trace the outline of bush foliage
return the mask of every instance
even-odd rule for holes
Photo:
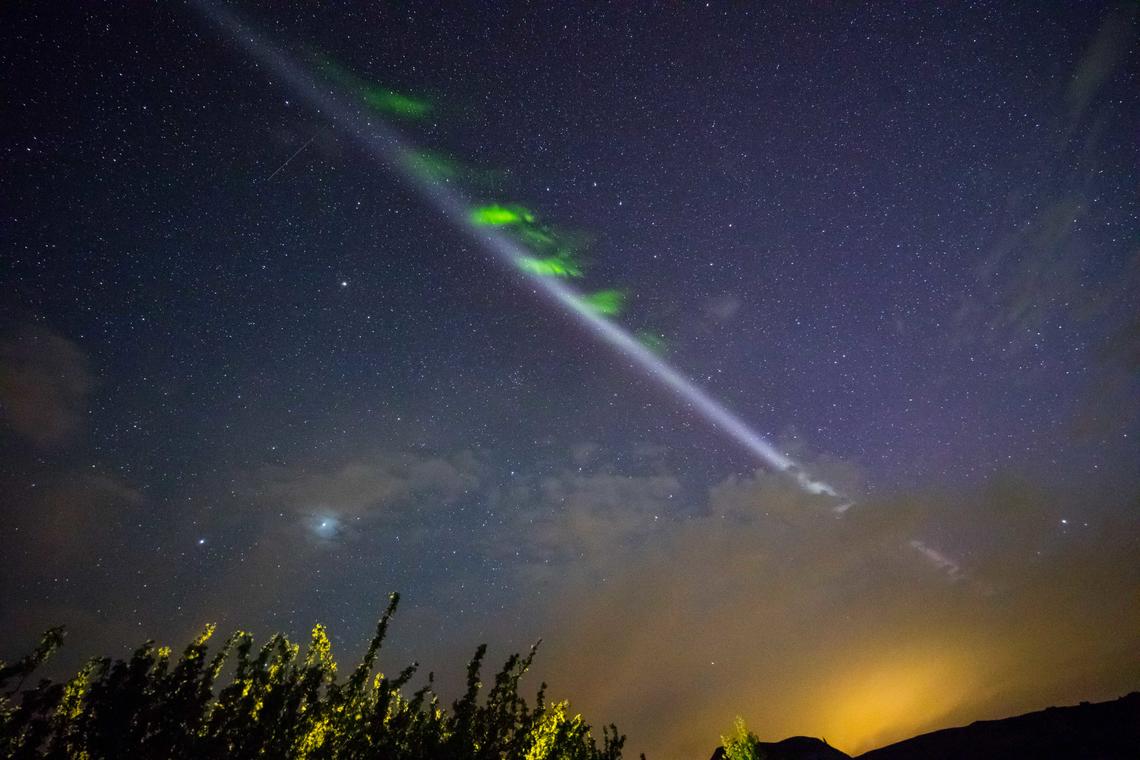
[[[382,758],[386,760],[619,760],[625,739],[612,724],[603,729],[601,748],[580,716],[570,713],[568,702],[547,703],[543,683],[532,708],[518,692],[519,681],[534,660],[534,648],[526,657],[512,655],[485,691],[479,677],[486,646],[479,647],[468,666],[466,692],[446,710],[432,690],[432,679],[408,696],[402,691],[418,668],[414,663],[394,677],[374,673],[376,659],[399,599],[394,593],[362,660],[343,681],[339,679],[325,628],[316,625],[303,658],[298,647],[279,633],[255,652],[251,634],[235,632],[211,658],[207,649],[215,627],[209,626],[174,660],[170,650],[147,641],[128,660],[94,659],[65,684],[45,680],[25,689],[27,679],[62,643],[62,628],[48,631],[35,651],[11,666],[0,662],[0,756],[14,758],[305,758]]]
[[[737,716],[734,726],[734,734],[730,737],[721,736],[723,749],[722,756],[725,760],[763,760],[765,754],[760,747],[759,741],[755,734],[749,731],[743,719]]]

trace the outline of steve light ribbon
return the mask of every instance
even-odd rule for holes
[[[396,172],[449,220],[480,244],[484,250],[512,270],[521,271],[532,286],[608,346],[633,362],[642,372],[671,391],[686,408],[691,409],[773,469],[790,475],[805,492],[837,499],[836,512],[843,512],[853,503],[827,483],[814,478],[762,436],[622,328],[592,308],[581,293],[564,282],[529,270],[525,263],[534,259],[531,253],[497,227],[478,224],[471,215],[472,204],[457,191],[417,171],[408,157],[416,155],[412,146],[396,132],[323,84],[319,79],[225,9],[201,0],[193,0],[190,4],[224,32],[273,78],[277,78],[297,97],[356,139],[374,157]]]

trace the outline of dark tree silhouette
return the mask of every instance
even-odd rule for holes
[[[448,710],[440,705],[429,674],[426,684],[407,697],[403,691],[419,667],[414,663],[392,678],[374,673],[377,657],[400,598],[393,594],[363,657],[345,681],[337,680],[337,668],[324,627],[315,626],[305,655],[283,635],[275,635],[255,653],[252,635],[236,631],[211,658],[207,648],[215,630],[211,624],[174,661],[170,649],[145,642],[128,660],[94,659],[65,684],[44,680],[26,689],[26,678],[62,645],[63,628],[49,629],[34,652],[8,667],[0,662],[0,756],[15,758],[269,758],[382,758],[386,760],[619,760],[625,739],[613,725],[603,728],[600,747],[582,717],[570,714],[568,702],[547,703],[543,683],[532,708],[518,692],[520,679],[533,663],[537,644],[526,657],[511,655],[482,700],[480,674],[486,647],[481,645],[468,666],[466,692]],[[222,672],[233,673],[227,684],[220,684]]]

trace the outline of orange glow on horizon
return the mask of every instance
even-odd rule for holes
[[[968,698],[976,686],[975,669],[963,658],[943,651],[891,653],[884,658],[859,667],[825,690],[829,697],[822,705],[821,735],[833,746],[853,755],[935,728],[940,721]]]

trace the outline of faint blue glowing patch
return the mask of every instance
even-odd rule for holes
[[[308,517],[308,526],[311,532],[321,539],[330,540],[337,537],[341,531],[341,521],[335,515],[327,513],[320,513]]]

